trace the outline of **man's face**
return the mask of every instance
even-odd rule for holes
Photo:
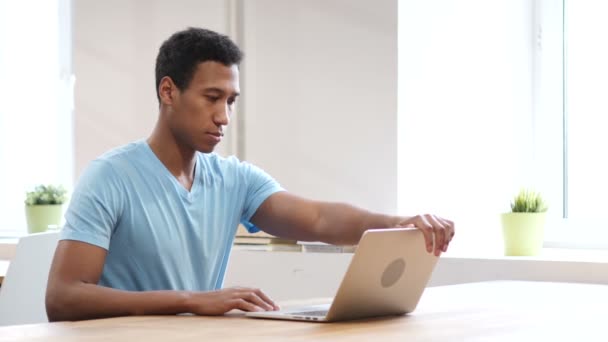
[[[181,91],[175,87],[172,91],[173,100],[171,106],[169,121],[170,128],[178,142],[186,145],[195,150],[205,153],[210,153],[221,140],[224,127],[228,125],[232,113],[234,109],[234,103],[239,93],[239,73],[237,65],[227,66],[217,62],[209,61],[199,64],[191,81],[187,88]]]

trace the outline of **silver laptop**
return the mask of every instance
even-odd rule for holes
[[[399,315],[411,312],[415,309],[429,280],[438,258],[431,253],[427,253],[423,233],[417,229],[411,228],[400,228],[396,229],[379,229],[366,231],[362,237],[333,301],[327,304],[293,308],[277,311],[247,312],[246,317],[296,320],[318,322],[330,322],[389,315]]]

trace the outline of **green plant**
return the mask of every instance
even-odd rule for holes
[[[548,208],[545,202],[540,193],[524,189],[523,188],[515,198],[511,204],[511,208],[512,212],[529,213],[537,213],[546,212]]]
[[[26,192],[26,196],[25,205],[57,205],[65,203],[67,200],[67,192],[65,188],[61,185],[57,186],[51,185],[38,185],[31,191]]]

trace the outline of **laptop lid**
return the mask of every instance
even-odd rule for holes
[[[366,231],[362,237],[349,266],[327,313],[324,317],[306,317],[305,312],[306,308],[291,308],[283,312],[262,312],[246,313],[252,317],[305,320],[312,321],[336,321],[378,316],[403,314],[411,312],[415,309],[430,278],[438,258],[431,253],[427,252],[422,232],[413,228],[399,228],[395,229],[376,229]]]

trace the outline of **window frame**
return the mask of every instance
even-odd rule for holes
[[[537,170],[536,183],[546,196],[550,206],[547,219],[544,247],[552,248],[608,249],[608,235],[605,226],[595,218],[583,219],[568,218],[568,186],[568,137],[567,84],[566,71],[568,66],[566,30],[567,26],[567,0],[541,0],[536,2],[536,30],[537,46],[535,60],[538,66],[534,76],[537,91],[535,95],[534,126],[535,170]]]

